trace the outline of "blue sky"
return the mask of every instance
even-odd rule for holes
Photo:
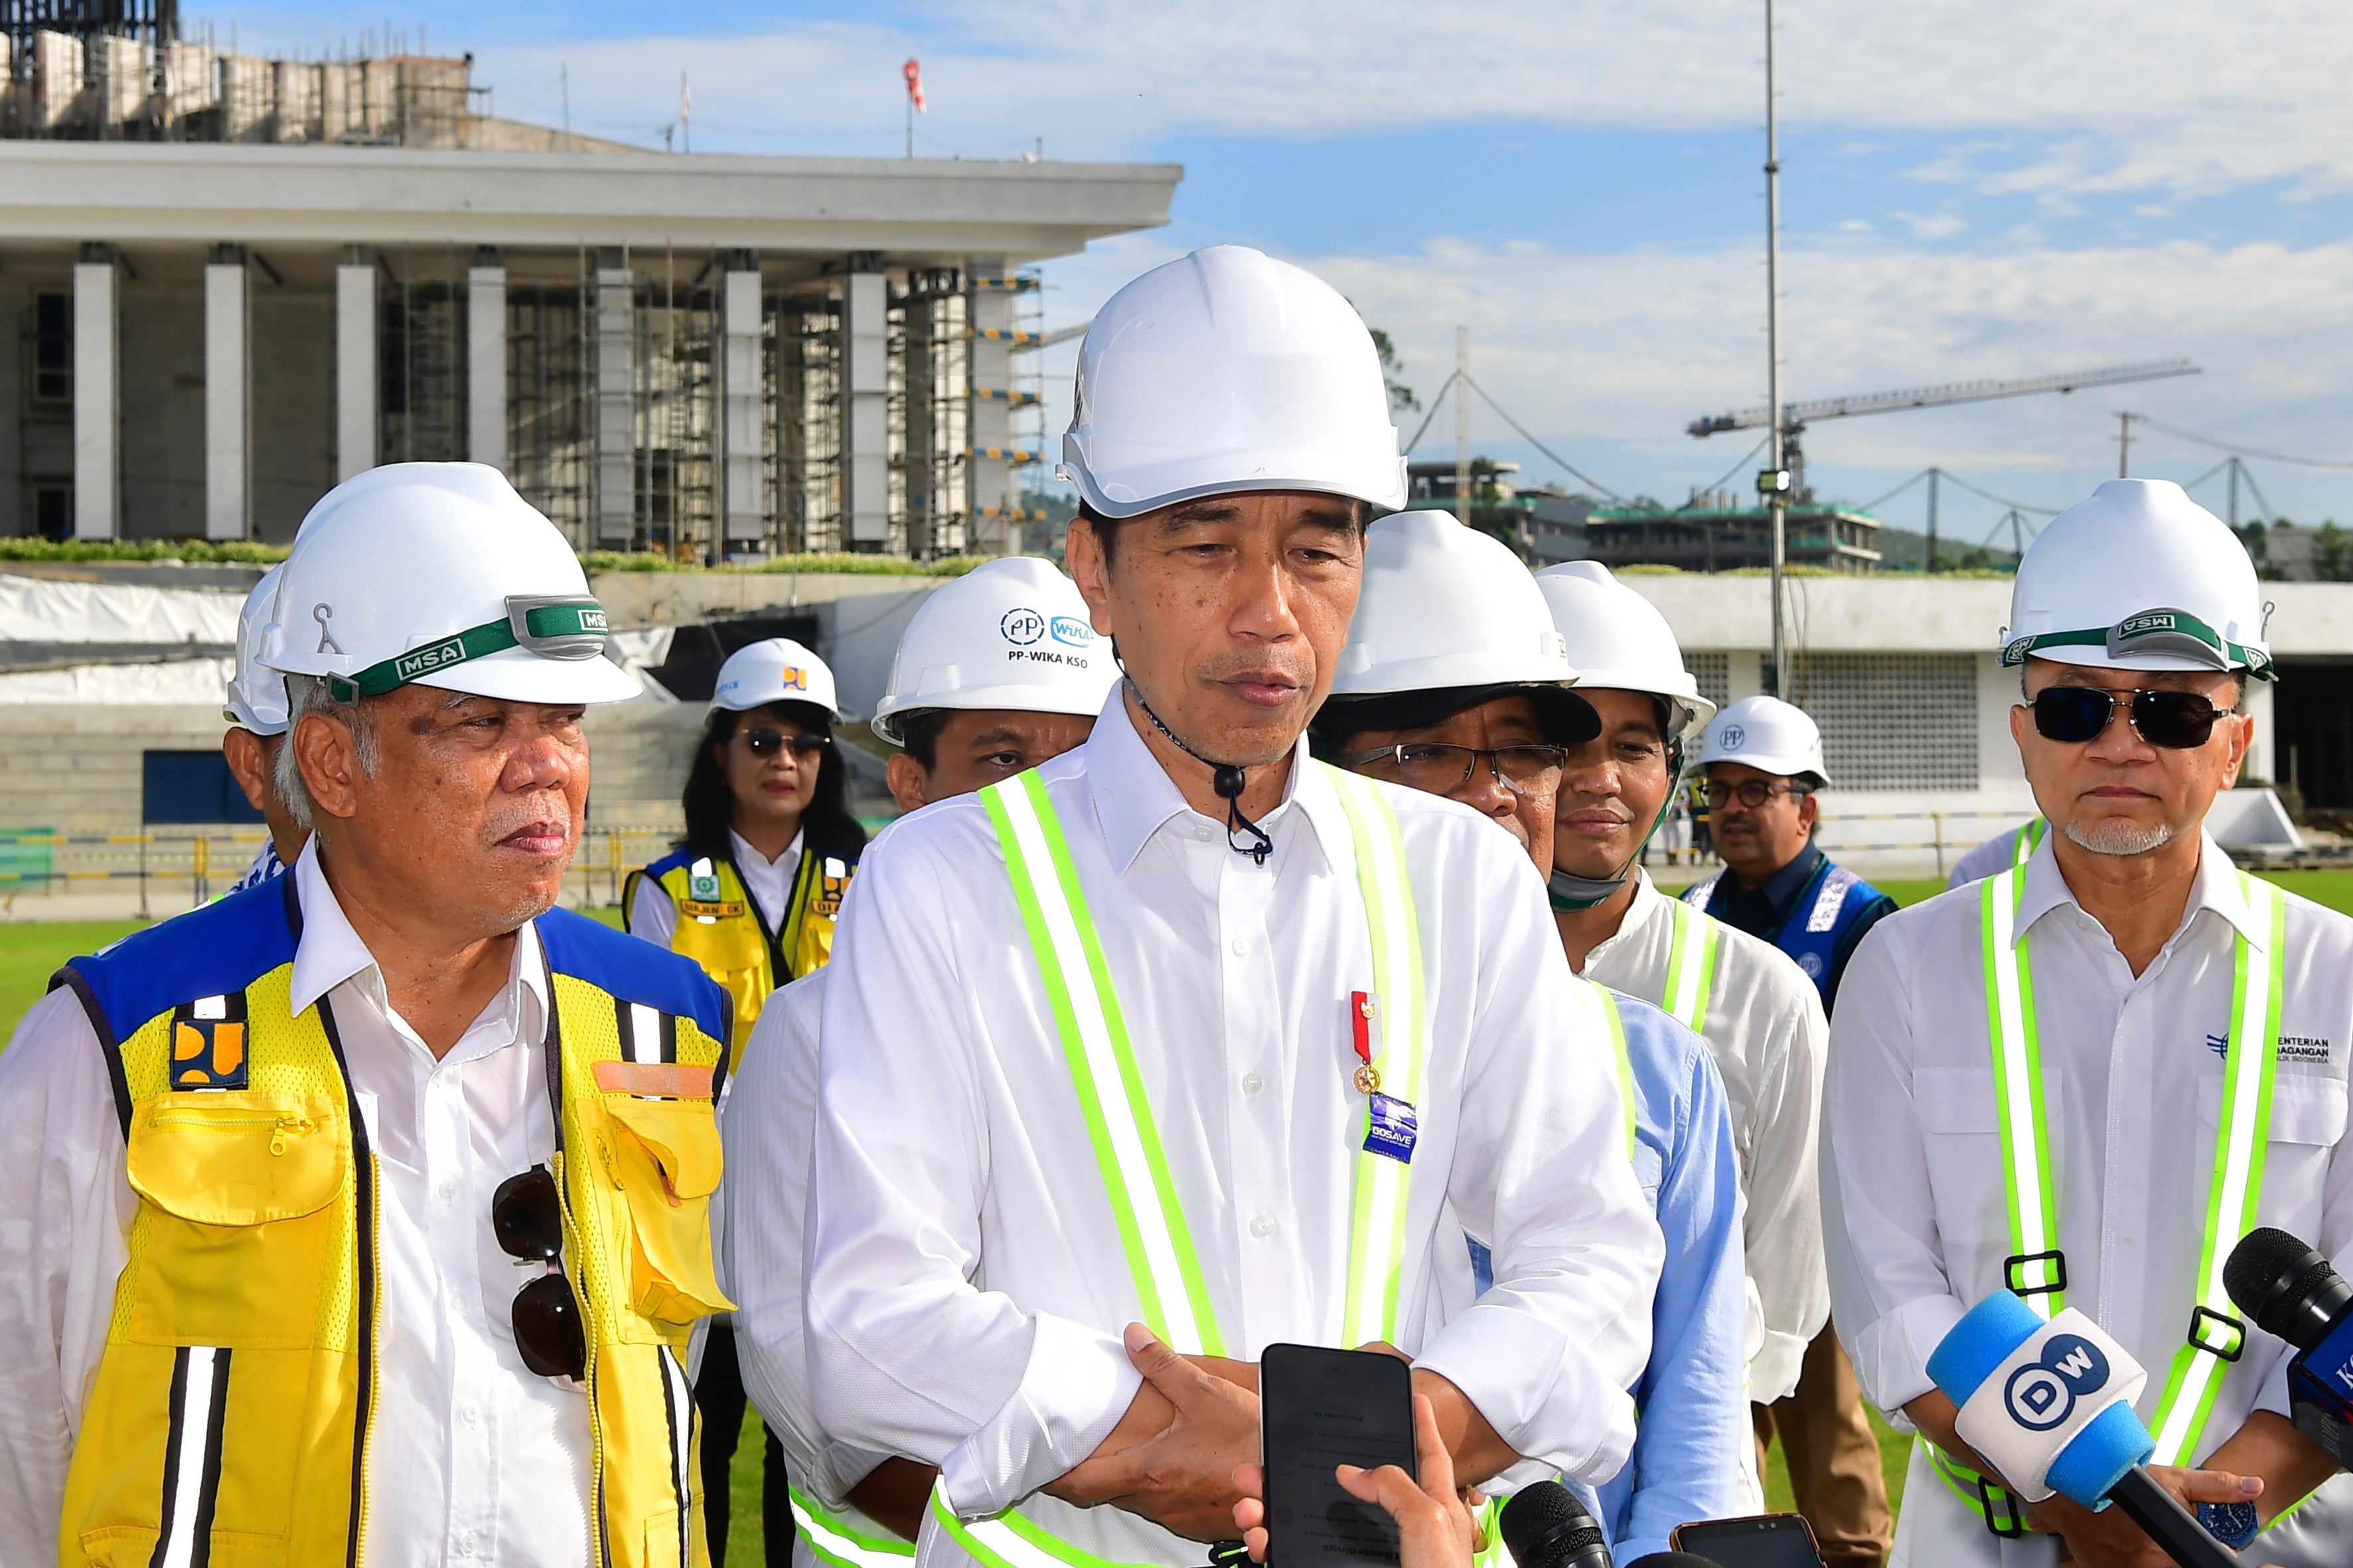
[[[1091,158],[1185,164],[1170,226],[1046,265],[1050,321],[1081,321],[1128,276],[1202,243],[1253,243],[1327,276],[1399,342],[1410,383],[1429,392],[1451,369],[1454,325],[1472,327],[1473,374],[1527,428],[1607,485],[1675,500],[1735,463],[1746,443],[1683,436],[1694,416],[1763,400],[1762,24],[1760,1],[1161,0],[871,0],[863,5],[461,5],[429,0],[389,13],[409,46],[474,52],[501,113],[554,122],[565,71],[575,129],[657,145],[691,75],[696,150],[892,157],[902,150],[901,59],[922,58],[931,102],[917,140],[923,156]],[[2320,0],[2074,0],[2063,8],[1939,0],[1782,0],[1785,387],[1796,398],[2184,355],[2206,366],[2200,376],[2056,397],[1821,424],[1807,442],[1813,480],[1824,493],[1866,500],[1934,462],[1999,493],[2055,508],[2115,471],[2116,410],[2133,408],[2177,428],[2287,454],[2353,458],[2353,110],[2334,74],[2353,53],[2353,10]],[[247,48],[331,46],[387,26],[377,6],[259,5],[198,13]],[[2257,460],[2253,474],[2274,506],[2306,520],[2353,517],[2353,476]],[[2134,472],[2192,480],[2221,454],[2158,429],[2136,443]],[[1475,445],[1544,479],[1556,471],[1483,406],[1472,419]],[[2003,509],[1947,489],[1945,531],[1981,536]],[[1918,487],[1883,508],[1885,521],[1917,525]],[[1449,414],[1425,452],[1451,455]],[[1067,379],[1069,349],[1049,357],[1050,379]],[[2197,493],[2221,510],[2219,479]]]

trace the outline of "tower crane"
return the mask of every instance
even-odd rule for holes
[[[1965,381],[1919,388],[1792,403],[1781,407],[1783,466],[1790,471],[1792,497],[1801,502],[1811,498],[1805,487],[1799,438],[1807,424],[1825,419],[2000,399],[2199,374],[2201,367],[2189,360],[2176,359],[2016,379]],[[1768,407],[1761,406],[1696,419],[1686,427],[1691,436],[1703,438],[1716,433],[1768,426],[1772,417]]]

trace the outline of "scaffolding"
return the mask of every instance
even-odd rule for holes
[[[593,501],[594,425],[589,377],[589,289],[584,256],[578,278],[570,282],[512,281],[507,290],[508,429],[509,476],[518,490],[559,525],[576,550],[595,548]]]
[[[437,276],[431,252],[421,257],[406,247],[384,254],[380,266],[379,426],[378,452],[384,461],[457,461],[467,458],[467,332],[464,279],[454,247],[443,247]]]
[[[776,413],[768,426],[774,433],[775,538],[779,553],[829,552],[842,549],[843,302],[838,279],[817,286],[770,295],[764,313],[773,317],[769,383]]]
[[[709,560],[717,542],[715,362],[720,305],[715,257],[691,280],[681,280],[675,253],[664,252],[662,277],[638,284],[632,315],[636,331],[635,547],[684,561]]]

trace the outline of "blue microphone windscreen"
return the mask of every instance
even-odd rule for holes
[[[1937,1387],[1957,1405],[1966,1403],[1988,1375],[2043,1325],[2043,1320],[2021,1299],[2006,1290],[1999,1290],[1977,1302],[1947,1333],[1930,1355],[1926,1368]]]
[[[2154,1455],[2155,1441],[2130,1405],[2122,1402],[2106,1407],[2062,1450],[2044,1479],[2052,1489],[2085,1507],[2095,1509],[2127,1471]]]

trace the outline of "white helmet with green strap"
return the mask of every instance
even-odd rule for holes
[[[575,554],[555,525],[522,498],[497,468],[473,463],[408,463],[380,467],[337,486],[313,508],[281,570],[273,617],[261,635],[259,663],[288,675],[324,678],[337,700],[350,701],[416,684],[495,699],[556,704],[620,700],[638,695],[639,680],[604,657],[607,624]]]
[[[2231,529],[2170,481],[2126,479],[2105,481],[2086,500],[2052,520],[2025,552],[2015,578],[2010,624],[2002,632],[2001,662],[2015,667],[2032,657],[2092,668],[2184,671],[2236,669],[2266,680],[2274,673],[2264,635],[2267,609],[2251,558]]]

